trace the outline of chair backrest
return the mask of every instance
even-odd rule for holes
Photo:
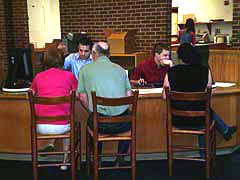
[[[95,91],[92,91],[91,93],[92,97],[93,109],[93,119],[94,131],[98,132],[97,131],[98,127],[98,123],[112,123],[127,122],[131,122],[132,124],[132,129],[135,128],[136,119],[137,103],[139,91],[132,91],[133,95],[119,98],[109,98],[97,96]],[[130,112],[125,115],[113,116],[104,116],[100,115],[97,111],[97,107],[98,105],[107,106],[115,106],[130,105],[129,111]]]
[[[74,109],[76,92],[75,91],[71,91],[70,95],[66,96],[52,97],[41,97],[34,95],[32,91],[30,90],[28,93],[29,100],[30,104],[31,112],[31,119],[32,119],[31,123],[32,129],[35,129],[36,127],[36,123],[39,121],[46,121],[50,122],[51,121],[64,120],[68,121],[71,125],[71,128],[74,120],[75,109],[74,111]],[[37,114],[36,113],[36,106],[34,105],[60,105],[62,104],[69,104],[70,106],[70,113],[65,115],[51,116],[41,116]]]
[[[210,111],[211,91],[211,87],[208,87],[206,92],[184,92],[170,91],[168,87],[165,87],[165,89],[167,100],[168,124],[172,125],[171,117],[172,119],[172,115],[178,116],[191,117],[204,117],[206,126],[209,127],[210,125]],[[176,108],[172,106],[172,101],[182,101],[201,102],[199,101],[204,102],[204,108],[206,109],[196,110],[192,110],[186,109],[184,110],[180,109],[176,109]]]

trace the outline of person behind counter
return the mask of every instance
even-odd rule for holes
[[[87,64],[91,63],[92,61],[91,50],[92,42],[90,38],[88,37],[84,37],[86,38],[82,38],[78,44],[78,51],[77,53],[73,53],[69,55],[65,58],[64,67],[64,69],[71,71],[75,76],[77,80],[78,78],[79,72],[81,68]]]
[[[180,30],[179,33],[179,40],[180,44],[189,43],[193,45],[197,44],[196,43],[195,34],[195,27],[194,20],[192,18],[188,18],[186,21],[185,26],[184,24],[184,29]]]
[[[46,67],[46,70],[37,74],[33,80],[31,87],[30,87],[33,92],[39,96],[45,97],[68,96],[72,90],[76,90],[77,86],[77,81],[72,73],[64,70],[62,70],[64,59],[63,52],[55,48],[49,48],[45,54],[43,63]],[[41,134],[62,134],[70,131],[70,124],[68,124],[66,120],[60,120],[47,125],[46,122],[39,122],[37,125],[37,132]],[[42,116],[48,116],[63,115],[70,112],[70,104],[65,104],[63,105],[50,106],[48,105],[40,105],[36,107],[36,113]],[[54,139],[41,151],[49,151],[50,149],[54,150]],[[68,151],[70,143],[68,139],[63,139],[63,150]],[[68,160],[67,154],[64,154],[64,163]],[[60,166],[61,170],[66,170],[68,166]]]
[[[192,92],[198,92],[205,91],[207,87],[212,86],[212,79],[210,70],[205,66],[200,64],[200,58],[197,52],[195,47],[187,43],[180,45],[177,51],[178,57],[181,62],[180,64],[170,68],[167,73],[165,77],[164,83],[164,87],[170,87],[171,91]],[[216,113],[216,112],[211,109],[211,119],[215,121],[217,130],[221,133],[225,140],[229,140],[232,138],[232,134],[236,132],[237,128],[234,126],[227,126],[224,122]],[[186,108],[190,110],[198,109],[198,110],[202,108],[201,103],[195,104],[187,102],[179,102],[174,104],[177,107]],[[194,125],[190,123],[193,121],[186,121],[186,116],[184,119],[185,121],[182,121],[182,118],[176,115],[173,119],[173,125]],[[204,137],[199,135],[199,146],[202,147],[204,146]],[[166,95],[163,91],[163,98],[166,99]],[[200,155],[203,156],[203,152],[200,151]]]
[[[173,64],[171,59],[170,61],[169,59],[170,55],[168,46],[162,43],[158,43],[154,45],[152,53],[153,57],[142,62],[136,67],[130,77],[131,81],[130,82],[134,85],[143,85],[157,83],[163,83],[164,77],[169,67]]]
[[[124,69],[120,66],[116,64],[111,62],[109,58],[108,58],[110,54],[109,49],[109,45],[105,42],[99,42],[95,44],[94,43],[92,51],[93,63],[87,65],[83,67],[79,74],[78,87],[77,91],[79,94],[80,100],[84,107],[88,109],[92,112],[93,111],[92,102],[91,91],[95,90],[98,96],[116,98],[121,97],[128,96],[132,95],[130,83],[126,73]],[[98,124],[98,132],[105,134],[112,134],[126,132],[131,129],[131,124],[127,122],[128,123],[102,123]],[[116,116],[127,112],[128,106],[118,106],[114,107],[106,107],[102,108],[97,106],[97,111],[101,114],[107,116]],[[118,145],[118,154],[124,154],[128,152],[129,145],[129,141],[120,141]],[[93,130],[93,115],[91,112],[88,121],[88,126]],[[116,163],[124,162],[123,156],[117,157]],[[98,150],[101,155],[102,146],[99,142]]]

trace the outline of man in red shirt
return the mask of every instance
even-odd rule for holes
[[[167,72],[169,67],[173,64],[171,59],[170,61],[169,58],[170,54],[169,49],[167,45],[160,43],[158,43],[154,45],[153,50],[153,57],[142,62],[136,67],[134,71],[131,75],[131,83],[136,84],[142,85],[159,83],[163,83],[165,75]]]

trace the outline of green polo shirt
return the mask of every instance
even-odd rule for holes
[[[85,65],[81,70],[79,75],[78,86],[78,90],[77,88],[78,93],[86,93],[88,97],[89,105],[89,110],[93,112],[92,103],[91,91],[96,91],[97,96],[107,97],[112,98],[117,98],[126,96],[127,91],[131,90],[131,86],[129,80],[125,71],[122,67],[116,64],[111,62],[106,56],[100,56],[97,60],[90,64]],[[124,112],[129,106],[118,106],[114,107],[102,106],[97,107],[98,112],[105,115],[113,116],[118,115]]]

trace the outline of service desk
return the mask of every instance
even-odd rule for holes
[[[0,153],[30,153],[30,113],[29,106],[26,94],[6,94],[0,93]],[[165,111],[166,113],[165,103],[162,99],[161,93],[156,93],[154,94],[144,94],[139,97],[137,113],[137,153],[157,153],[166,152],[166,134]],[[228,125],[237,125],[238,129],[240,129],[240,123],[239,119],[240,115],[240,108],[239,104],[240,100],[240,87],[232,87],[230,88],[217,88],[213,95],[212,104],[214,109],[225,121]],[[238,145],[240,141],[240,130],[234,135],[233,139],[227,142],[218,133],[217,138],[217,147],[219,148],[234,147]],[[82,127],[83,135],[82,139],[83,143],[83,150],[85,146],[85,130],[87,115],[77,100],[76,107],[76,118],[82,122]],[[197,143],[197,138],[189,138],[189,137],[178,139],[177,136],[175,141],[189,143]],[[108,151],[112,149],[112,145],[108,145],[103,148]]]

